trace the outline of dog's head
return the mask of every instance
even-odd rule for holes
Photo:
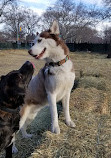
[[[16,108],[20,105],[23,104],[25,94],[26,90],[27,87],[32,77],[34,71],[33,64],[28,61],[27,62],[23,64],[23,65],[19,70],[15,70],[10,72],[6,75],[5,76],[1,76],[0,85],[0,102],[5,103],[6,103],[6,106],[10,108]]]
[[[66,55],[70,52],[69,51],[67,47],[64,43],[59,36],[59,27],[57,22],[55,20],[52,25],[49,29],[50,30],[45,31],[41,33],[37,36],[35,45],[28,51],[30,55],[31,55],[37,59],[48,59],[46,58],[50,59],[55,60],[56,57],[62,54]]]

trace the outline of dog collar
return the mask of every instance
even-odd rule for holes
[[[54,62],[46,63],[46,66],[54,66],[52,67],[56,66],[60,66],[66,62],[66,61],[70,59],[69,58],[68,54],[65,58],[57,62]]]

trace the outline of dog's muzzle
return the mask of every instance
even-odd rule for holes
[[[28,52],[31,56],[36,57],[38,55],[33,55],[31,48]]]
[[[37,59],[41,58],[45,52],[46,51],[46,47],[45,47],[40,54],[36,55],[34,55],[31,49],[28,51],[29,54]]]
[[[31,56],[32,53],[32,50],[30,50],[32,49],[28,50],[28,52]]]

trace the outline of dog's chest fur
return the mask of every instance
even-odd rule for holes
[[[38,74],[38,75],[33,78],[29,85],[28,91],[27,92],[26,99],[25,99],[27,103],[42,104],[42,105],[47,104],[47,93],[52,93],[56,94],[57,101],[61,100],[66,93],[71,90],[72,86],[73,86],[75,77],[75,73],[71,71],[73,66],[72,62],[69,59],[64,65],[57,67],[49,67],[44,70],[45,69],[41,69]]]
[[[55,93],[58,97],[56,98],[59,98],[60,97],[61,99],[61,95],[65,95],[66,92],[70,89],[71,89],[72,86],[74,82],[74,73],[69,70],[71,70],[70,68],[71,64],[69,60],[68,62],[63,65],[64,66],[57,67],[53,67],[49,68],[50,70],[49,69],[50,73],[48,73],[50,74],[46,73],[45,78],[45,87],[47,92],[50,91],[48,92]]]

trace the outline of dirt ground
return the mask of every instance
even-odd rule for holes
[[[59,119],[59,123],[61,131],[61,135],[57,135],[50,132],[51,121],[49,107],[46,107],[42,110],[40,112],[36,118],[27,129],[28,133],[33,133],[33,137],[29,139],[22,138],[21,133],[18,133],[16,137],[16,144],[19,151],[18,153],[13,155],[13,158],[111,158],[111,60],[106,58],[107,55],[94,54],[90,53],[82,52],[70,53],[70,57],[74,64],[76,74],[75,87],[71,94],[70,104],[70,108],[71,116],[77,126],[74,128],[67,127],[64,122],[64,117],[61,105],[58,104]],[[0,75],[4,75],[10,71],[15,69],[19,69],[24,62],[28,60],[32,61],[35,65],[35,75],[44,64],[45,63],[41,61],[37,61],[28,55],[27,50],[4,50],[0,52]],[[1,153],[0,158],[4,158],[4,153]]]

